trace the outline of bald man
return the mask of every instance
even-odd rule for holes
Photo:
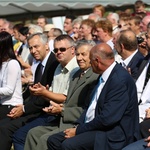
[[[114,57],[112,49],[106,43],[101,43],[92,48],[90,52],[90,59],[92,68],[94,72],[100,75],[98,82],[91,94],[91,102],[88,107],[82,114],[78,121],[76,123],[76,127],[67,129],[63,132],[50,136],[47,143],[48,147],[48,150],[84,150],[82,149],[91,150],[121,150],[125,146],[130,143],[139,138],[138,108],[137,96],[135,83],[132,78],[126,70],[114,61]]]
[[[137,48],[137,38],[134,32],[130,30],[122,30],[117,36],[117,38],[115,42],[114,41],[114,46],[118,53],[122,58],[121,62],[123,67],[128,70],[130,70],[131,74],[131,75],[135,80],[137,75],[138,69],[138,64],[142,59],[143,61],[144,56],[141,54]]]

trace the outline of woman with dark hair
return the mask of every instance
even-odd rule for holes
[[[19,49],[17,54],[17,58],[21,64],[23,68],[23,69],[28,68],[30,68],[31,63],[32,65],[32,61],[33,57],[32,59],[30,52],[28,48],[27,41],[27,37],[29,29],[28,27],[23,27],[19,29],[19,39],[22,43],[22,45]]]
[[[25,25],[22,23],[17,23],[19,24],[15,24],[13,27],[14,38],[15,38],[17,42],[15,43],[13,48],[14,48],[15,53],[17,54],[20,47],[21,47],[22,43],[19,38],[19,30]]]
[[[11,35],[7,32],[3,31],[4,32],[0,32],[0,119],[6,118],[8,113],[9,113],[12,108],[19,104],[21,104],[23,103],[22,94],[21,75],[21,68],[19,63],[16,58],[13,48],[13,44]]]

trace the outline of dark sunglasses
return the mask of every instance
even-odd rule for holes
[[[68,49],[74,46],[71,46],[67,48],[62,47],[60,48],[54,48],[53,52],[54,50],[54,53],[57,53],[59,49],[60,52],[64,52]]]

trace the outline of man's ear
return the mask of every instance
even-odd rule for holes
[[[98,57],[96,57],[95,60],[97,63],[98,64],[100,62],[100,58]]]
[[[73,45],[71,48],[72,54],[75,54],[75,47]]]
[[[124,45],[121,43],[120,42],[121,49],[124,49]]]

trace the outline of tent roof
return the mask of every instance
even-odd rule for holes
[[[120,0],[94,0],[96,1],[88,0],[78,0],[74,1],[70,0],[48,0],[12,0],[8,1],[4,0],[2,1],[0,0],[0,17],[5,17],[17,15],[24,14],[34,14],[40,12],[40,13],[49,12],[55,12],[55,13],[59,11],[61,13],[60,11],[67,10],[77,10],[81,9],[83,12],[83,9],[90,9],[97,4],[101,4],[104,6],[113,6],[117,7],[118,6],[129,5],[134,4],[136,0],[124,0],[126,1]],[[150,0],[143,0],[143,2],[149,5],[150,5]]]

